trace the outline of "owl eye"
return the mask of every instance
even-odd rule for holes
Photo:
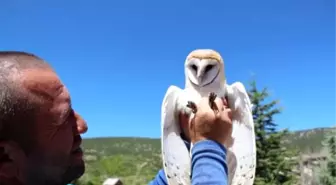
[[[215,66],[213,65],[208,65],[207,67],[206,65],[205,72],[211,71],[210,70]]]
[[[197,67],[195,64],[192,64],[191,67],[194,71],[197,71],[198,68]]]

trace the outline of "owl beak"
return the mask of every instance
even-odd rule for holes
[[[204,74],[202,70],[199,70],[197,73],[197,78],[199,82],[200,83],[201,83],[203,78]]]

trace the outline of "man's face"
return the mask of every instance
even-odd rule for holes
[[[58,184],[67,183],[81,176],[84,172],[83,152],[80,147],[81,143],[81,134],[87,132],[87,126],[84,120],[72,109],[70,96],[68,91],[54,72],[50,70],[41,70],[37,69],[24,72],[22,77],[23,81],[23,86],[33,101],[39,106],[39,110],[35,114],[35,121],[31,124],[32,147],[27,155],[26,170],[27,174],[24,180],[28,184]]]

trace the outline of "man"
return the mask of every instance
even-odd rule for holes
[[[81,176],[84,172],[83,154],[80,148],[81,140],[80,134],[87,132],[87,126],[84,120],[72,109],[70,96],[67,90],[51,67],[40,58],[28,53],[11,51],[13,52],[0,52],[0,185],[64,185]],[[227,184],[226,178],[227,174],[225,159],[226,151],[219,143],[223,143],[232,130],[231,123],[229,118],[230,110],[223,107],[221,100],[216,102],[221,112],[216,116],[209,106],[205,97],[199,106],[195,119],[189,125],[185,117],[182,117],[183,128],[187,136],[195,145],[193,149],[193,165],[192,184]],[[158,184],[164,176],[162,170],[151,184]]]
[[[226,100],[223,101],[217,98],[215,102],[220,111],[216,114],[210,107],[208,101],[207,97],[202,99],[202,100],[198,106],[195,117],[189,125],[188,119],[185,115],[180,115],[181,128],[182,128],[188,149],[191,141],[194,145],[192,149],[191,184],[194,185],[228,185],[228,172],[226,160],[226,148],[221,143],[227,143],[227,139],[231,136],[232,131],[231,110],[226,106],[227,104]],[[167,185],[167,180],[163,170],[160,170],[153,181],[150,182],[149,185]]]
[[[84,120],[72,109],[70,96],[68,91],[56,74],[49,65],[40,58],[28,53],[11,51],[7,52],[0,52],[0,185],[64,185],[81,176],[84,172],[84,163],[82,157],[82,152],[80,148],[81,140],[80,134],[87,132],[87,126]]]

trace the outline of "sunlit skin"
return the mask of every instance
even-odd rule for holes
[[[81,116],[72,109],[71,104],[71,99],[68,90],[62,83],[54,71],[46,69],[30,69],[23,72],[18,81],[27,97],[39,108],[34,114],[34,121],[18,123],[18,125],[23,124],[28,124],[29,143],[26,143],[27,148],[24,152],[21,147],[15,147],[7,142],[3,144],[6,145],[5,149],[11,147],[11,151],[7,151],[7,155],[12,158],[12,162],[0,163],[0,182],[6,182],[10,185],[18,185],[42,182],[47,182],[50,184],[59,184],[66,183],[79,177],[84,173],[85,167],[84,168],[83,154],[80,148],[81,142],[81,134],[85,133],[88,128],[86,123]],[[4,167],[8,168],[5,171]]]
[[[189,123],[189,119],[188,115],[182,114],[182,112],[179,116],[180,124],[181,129],[184,135],[188,142],[192,141],[191,140]],[[226,109],[230,108],[228,106],[227,99],[224,99],[223,97],[222,101],[225,109]],[[230,117],[232,116],[230,115],[229,115]]]

